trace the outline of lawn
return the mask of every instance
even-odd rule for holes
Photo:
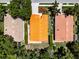
[[[1,35],[4,31],[4,22],[1,22],[0,20],[0,33]]]
[[[66,46],[66,42],[59,42],[61,43],[57,42],[55,44],[57,48],[58,46],[58,48],[62,46]]]

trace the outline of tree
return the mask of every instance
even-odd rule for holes
[[[74,59],[74,57],[72,53],[70,51],[66,46],[61,46],[56,50],[58,51],[54,52],[53,59]]]
[[[10,59],[14,58],[15,59],[17,57],[14,55],[15,47],[15,42],[14,42],[12,37],[7,35],[0,35],[0,59]]]
[[[21,45],[20,47],[16,47],[15,51],[14,52],[14,53],[18,59],[26,59],[27,58],[27,54],[28,54],[26,49],[25,46],[26,45]]]
[[[79,57],[79,41],[74,41],[72,42],[68,42],[66,45],[73,55],[74,55],[75,59],[78,59]]]
[[[18,17],[23,19],[24,20],[28,20],[30,18],[31,14],[31,1],[29,0],[12,0],[9,6],[9,12],[12,17],[17,18]]]
[[[27,58],[27,54],[28,54],[24,45],[22,45],[19,47],[17,47],[17,42],[15,42],[11,36],[5,35],[0,35],[0,59],[15,59],[19,58],[20,59],[26,59]]]
[[[4,21],[4,16],[6,11],[6,7],[1,4],[0,5],[0,21]]]
[[[27,30],[28,28],[27,27],[29,18],[30,20],[31,12],[31,0],[12,0],[9,6],[9,11],[10,15],[14,18],[18,18],[18,17],[22,19],[23,20],[25,20],[25,27],[26,27],[25,31],[25,41],[27,41],[27,38],[26,37],[29,37],[27,36],[28,32]]]
[[[50,28],[49,28],[49,36],[51,37],[49,38],[49,43],[51,47],[54,47],[52,46],[53,45],[53,40],[52,39],[54,39],[55,40],[55,17],[61,11],[58,9],[58,4],[57,1],[55,0],[55,3],[54,4],[52,4],[53,6],[52,6],[48,8],[49,14],[50,15],[50,20],[49,21],[50,21],[49,26]],[[53,35],[52,34],[53,33]],[[52,37],[53,36],[53,37]]]

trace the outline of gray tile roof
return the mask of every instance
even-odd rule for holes
[[[79,3],[79,0],[57,0],[57,2],[62,3]],[[40,3],[52,3],[56,0],[30,0],[35,3],[35,2]]]

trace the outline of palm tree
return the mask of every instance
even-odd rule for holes
[[[55,17],[60,11],[58,8],[58,4],[56,0],[55,1],[55,3],[52,3],[52,6],[48,8],[50,20],[49,19],[50,23],[48,24],[50,24],[49,28],[50,26],[49,30],[49,34],[50,38],[49,39],[49,43],[52,48],[53,44],[53,40],[52,39],[56,40],[55,39]],[[52,35],[53,33],[53,37]]]

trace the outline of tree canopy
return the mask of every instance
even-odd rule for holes
[[[3,7],[1,3],[0,6],[0,21],[4,21],[4,16],[6,11],[6,7],[4,5]]]
[[[72,42],[68,42],[66,45],[73,55],[74,55],[75,59],[78,59],[79,57],[79,41],[74,41]]]
[[[71,9],[71,7],[67,7],[63,12],[66,13],[64,14],[68,16],[69,15],[73,15],[78,16],[79,14],[79,4],[76,3]]]
[[[15,47],[14,49],[15,45],[12,37],[7,35],[0,35],[0,59],[9,59],[10,55],[11,57],[15,56],[13,55],[14,53]]]
[[[12,0],[9,6],[9,12],[12,17],[17,18],[18,17],[23,19],[24,20],[28,20],[30,18],[31,14],[31,0]]]

